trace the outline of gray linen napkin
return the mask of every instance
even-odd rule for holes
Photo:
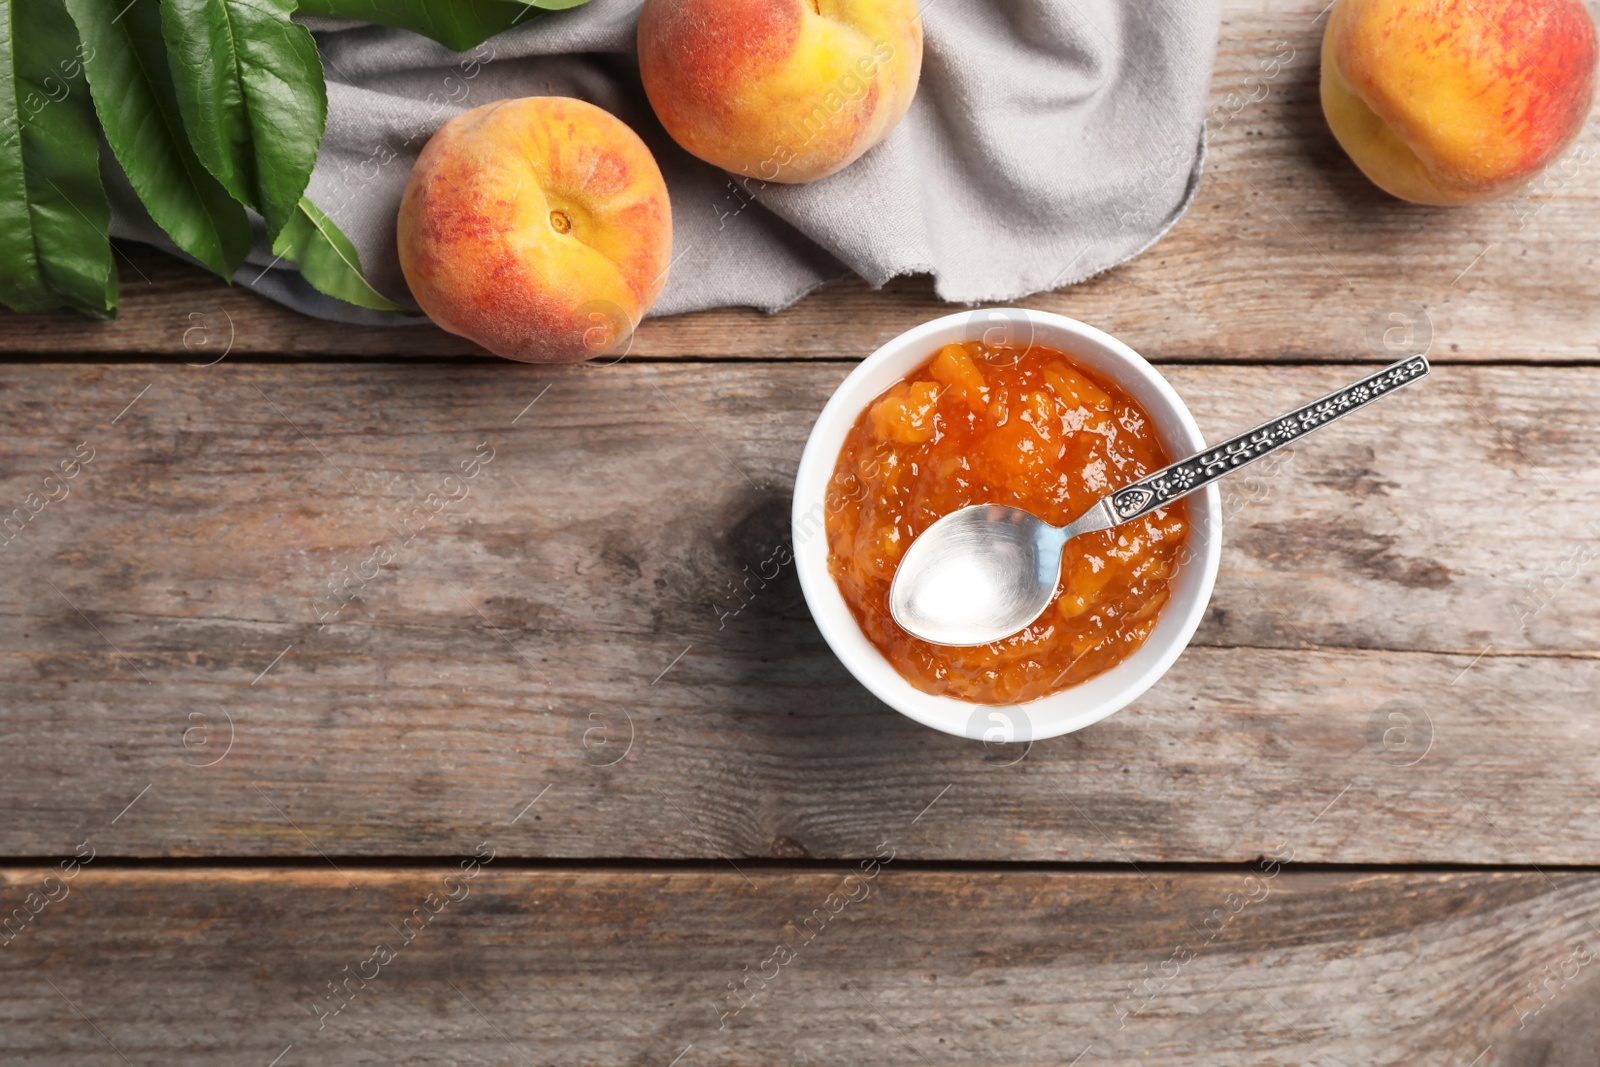
[[[656,122],[639,83],[633,48],[640,0],[595,0],[575,10],[539,13],[469,53],[455,53],[405,30],[306,18],[317,39],[328,78],[330,119],[308,194],[354,241],[369,279],[385,295],[413,307],[395,253],[395,214],[411,165],[431,134],[452,115],[495,99],[533,95],[582,97],[616,114],[646,140],[663,170],[673,202],[674,261],[655,316],[735,304],[777,311],[820,285],[854,272],[876,286],[902,274],[931,273],[941,299],[965,303],[1002,301],[1080,281],[1140,253],[1175,223],[1192,197],[1203,161],[1203,119],[1220,17],[1220,0],[930,0],[923,6],[925,53],[920,85],[909,114],[884,142],[844,171],[808,185],[788,186],[734,178],[679,149]],[[355,322],[416,322],[415,317],[356,309],[319,295],[260,242],[235,280],[310,315]],[[169,246],[114,175],[115,233]]]

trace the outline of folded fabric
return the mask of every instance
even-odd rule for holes
[[[395,214],[412,164],[431,134],[452,115],[496,99],[536,95],[578,96],[614,113],[639,133],[656,155],[671,193],[674,229],[673,262],[656,316],[735,304],[776,311],[826,282],[855,273],[875,286],[903,274],[930,274],[941,299],[964,303],[1004,301],[1088,278],[1143,251],[1177,220],[1193,195],[1203,160],[1203,118],[1220,19],[1220,0],[928,0],[922,10],[925,50],[920,86],[907,116],[885,141],[839,173],[806,185],[782,185],[734,177],[687,154],[657,124],[640,84],[634,50],[639,0],[595,0],[571,11],[540,12],[468,53],[455,53],[409,31],[308,17],[323,58],[330,100],[327,129],[307,194],[353,240],[369,280],[386,296],[413,307],[395,251]],[[355,308],[324,297],[268,251],[263,236],[235,280],[313,316],[367,323],[417,321],[415,317]],[[113,173],[114,233],[169,246]]]

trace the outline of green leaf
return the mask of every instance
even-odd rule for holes
[[[325,214],[307,199],[301,197],[297,210],[280,232],[272,247],[274,254],[294,261],[307,281],[320,292],[356,305],[375,310],[408,311],[379,294],[363,277],[356,248]]]
[[[588,0],[537,0],[528,4],[514,0],[358,0],[300,0],[298,10],[302,13],[358,20],[402,28],[424,35],[458,52],[474,48],[493,35],[537,18],[537,9],[558,10],[579,6]]]
[[[182,250],[229,279],[249,252],[252,237],[244,209],[201,163],[187,137],[167,57],[157,0],[64,0],[88,49],[84,64],[106,140],[152,218]]]
[[[191,145],[204,165],[236,200],[254,207],[265,218],[269,236],[275,236],[297,209],[314,166],[326,119],[327,103],[322,66],[311,33],[290,20],[295,0],[161,0],[161,22],[181,112]]]
[[[57,303],[44,281],[34,240],[31,208],[28,199],[17,85],[14,75],[15,41],[11,11],[7,9],[5,18],[0,18],[0,299],[16,311],[26,312],[46,309]]]
[[[25,4],[0,7],[0,203],[0,298],[18,311],[41,310],[62,304],[93,315],[107,316],[115,310],[117,281],[108,234],[109,206],[99,177],[97,128],[82,73],[77,33],[60,0],[32,0]]]

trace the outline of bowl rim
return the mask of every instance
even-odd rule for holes
[[[952,735],[992,741],[1032,741],[1073,732],[1109,716],[1140,697],[1161,678],[1187,647],[1208,605],[1221,560],[1221,497],[1215,484],[1187,497],[1191,524],[1187,556],[1175,581],[1183,586],[1162,609],[1157,626],[1140,649],[1117,666],[1078,685],[1022,704],[992,705],[925,693],[911,685],[866,638],[827,567],[827,490],[845,437],[867,404],[950,341],[978,339],[999,324],[1007,329],[1024,324],[1032,336],[1042,332],[1068,342],[1057,346],[1139,398],[1170,454],[1183,455],[1205,448],[1205,439],[1183,400],[1160,372],[1126,343],[1086,323],[1055,313],[1015,308],[983,308],[946,315],[902,332],[861,361],[835,390],[812,425],[797,469],[791,515],[791,547],[806,604],[831,650],[856,679],[878,699],[914,721]]]

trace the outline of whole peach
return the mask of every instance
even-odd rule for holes
[[[398,216],[398,251],[403,272],[418,303],[437,324],[504,357],[531,362],[577,362],[620,347],[660,293],[671,257],[671,211],[666,186],[651,152],[631,129],[604,110],[575,98],[532,97],[488,103],[447,121],[427,143],[412,170]]]
[[[807,182],[839,171],[882,140],[907,112],[920,76],[923,34],[915,0],[644,0],[637,38],[641,75],[649,100],[667,132],[690,153],[726,170],[765,181]]]
[[[1330,15],[1322,50],[1321,96],[1325,115],[1339,143],[1373,182],[1397,197],[1427,204],[1450,205],[1493,199],[1516,189],[1559,156],[1582,129],[1592,100],[1596,59],[1596,29],[1580,0],[1338,0]]]

